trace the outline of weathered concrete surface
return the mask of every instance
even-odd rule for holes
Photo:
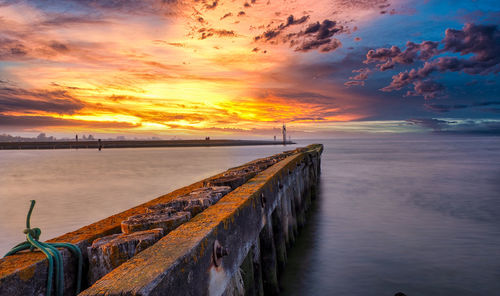
[[[320,169],[320,155],[322,151],[322,145],[311,145],[273,165],[227,195],[218,202],[168,234],[151,247],[140,253],[105,276],[80,294],[84,296],[94,295],[239,295],[242,282],[244,291],[254,291],[252,295],[262,295],[263,291],[274,294],[280,292],[275,275],[279,272],[275,243],[286,244],[287,238],[289,243],[300,225],[304,223],[305,212],[315,193]],[[241,272],[250,268],[243,262],[250,256],[252,262],[254,288],[246,286],[252,280]],[[230,252],[224,257],[217,256],[216,241]],[[273,214],[279,206],[282,217],[274,219],[281,227],[273,227]],[[276,240],[273,232],[283,232]],[[270,255],[275,259],[265,260]]]
[[[242,185],[255,176],[255,175],[289,156],[298,151],[286,151],[282,153],[250,162],[242,166],[237,167],[230,169],[221,176],[215,178],[211,178],[206,184],[208,186],[228,186],[234,189]]]
[[[36,251],[34,252],[21,252],[12,256],[6,257],[0,259],[0,295],[7,295],[11,296],[22,295],[44,295],[46,287],[47,271],[48,262],[45,256],[40,252]],[[101,237],[121,232],[121,222],[131,216],[145,213],[149,210],[147,209],[159,204],[167,204],[172,202],[180,197],[188,195],[192,192],[203,187],[212,180],[222,177],[225,173],[221,173],[179,189],[150,201],[86,226],[53,239],[47,240],[50,242],[67,242],[77,245],[81,250],[84,257],[84,262],[88,262],[87,248],[92,245],[93,241]],[[71,295],[71,291],[75,290],[76,281],[75,277],[76,271],[76,261],[68,250],[62,250],[65,274],[65,294]],[[200,207],[196,209],[187,209],[192,213],[198,213],[205,208]],[[84,275],[87,271],[88,267],[85,263],[84,268]],[[87,285],[84,278],[83,287]],[[17,243],[13,241],[13,246]]]
[[[48,262],[45,258],[45,256],[39,252],[27,252],[30,256],[30,258],[37,257],[42,257],[40,261],[43,261],[39,264],[33,264],[26,268],[16,270],[15,274],[6,276],[6,280],[0,281],[0,295],[4,296],[17,295],[45,295],[46,291],[47,278]],[[68,249],[59,249],[63,259],[64,273],[64,280],[65,284],[64,291],[64,295],[74,295],[76,287],[75,276],[77,272],[77,261]],[[26,255],[14,255],[20,257]],[[55,288],[55,281],[52,287]],[[32,283],[37,283],[33,285]]]
[[[98,239],[93,242],[92,246],[88,248],[89,260],[89,283],[92,284],[109,272],[131,258],[135,255],[152,245],[164,235],[164,228],[156,228],[154,229],[136,232],[129,234],[115,234]]]
[[[191,213],[182,211],[180,212],[157,212],[140,214],[129,217],[121,223],[121,228],[122,232],[126,234],[130,234],[134,232],[147,230],[157,228],[161,228],[166,233],[167,233],[176,228],[187,221],[191,218]]]
[[[160,204],[176,204],[175,200],[197,191],[203,192],[207,189],[199,189],[208,185],[213,181],[228,175],[242,174],[246,170],[263,169],[294,153],[290,151],[285,153],[253,161],[244,165],[187,186],[138,206],[125,211],[56,238],[48,241],[53,242],[67,242],[77,245],[81,250],[84,257],[84,275],[88,270],[88,258],[87,249],[96,239],[121,232],[121,222],[131,216],[142,214],[153,211],[154,206]],[[47,273],[47,260],[44,255],[39,252],[22,252],[15,255],[0,259],[0,295],[41,295],[45,293]],[[75,277],[76,261],[67,250],[62,250],[65,273],[65,294],[71,295],[75,289],[76,281]],[[182,203],[184,209],[194,215],[199,213],[207,207],[204,203],[198,202],[198,204],[192,203],[187,207]],[[84,279],[82,287],[86,287],[88,283]],[[222,197],[216,194],[216,199]],[[213,196],[210,203],[214,203]]]

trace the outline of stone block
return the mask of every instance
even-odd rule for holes
[[[233,190],[242,185],[258,173],[255,171],[232,171],[227,173],[220,177],[213,179],[209,180],[207,183],[208,186],[228,186]]]
[[[178,211],[182,211],[183,207],[185,206],[183,202],[176,199],[167,203],[163,203],[150,206],[146,208],[146,213],[173,213]]]
[[[215,203],[219,200],[225,195],[231,191],[231,187],[229,186],[214,186],[210,187],[203,187],[195,190],[188,195],[192,199],[206,199],[210,201],[210,205]]]
[[[157,242],[163,235],[165,231],[161,228],[157,228],[149,230],[137,232],[130,234],[115,234],[98,239],[94,241],[91,247],[88,247],[89,261],[89,272],[88,277],[90,286],[102,277],[131,258],[135,255]]]
[[[194,205],[190,205],[184,208],[184,211],[189,212],[191,215],[193,217],[201,212],[206,209],[206,208],[200,205],[196,205],[192,204]]]
[[[166,234],[172,230],[176,228],[187,221],[191,218],[191,213],[182,211],[180,212],[166,213],[156,212],[141,214],[129,217],[127,220],[122,221],[121,226],[122,232],[128,234],[139,231],[147,230],[157,228],[162,228]]]

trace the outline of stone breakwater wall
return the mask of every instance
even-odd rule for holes
[[[279,294],[278,273],[285,267],[287,250],[293,244],[298,228],[305,223],[305,213],[315,194],[320,168],[321,145],[310,146],[259,159],[190,185],[131,209],[52,240],[76,244],[84,255],[84,286],[88,288],[79,295],[265,295]],[[0,295],[44,295],[47,275],[47,260],[38,252],[26,252],[0,259]],[[75,280],[75,260],[68,251],[62,250],[65,272],[65,295],[74,295]]]

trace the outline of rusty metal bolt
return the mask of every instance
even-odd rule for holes
[[[228,255],[229,253],[228,249],[223,247],[221,247],[216,250],[216,256],[219,258],[221,258]]]
[[[229,255],[229,251],[228,249],[223,247],[218,241],[219,240],[215,240],[214,244],[213,257],[214,263],[217,267],[221,265],[222,261],[222,257]]]

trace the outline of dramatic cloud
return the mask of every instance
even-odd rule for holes
[[[426,104],[425,107],[435,112],[440,113],[444,113],[456,110],[471,108],[480,108],[480,110],[487,112],[491,112],[498,113],[494,111],[499,109],[500,105],[500,101],[488,101],[484,102],[478,102],[470,104],[455,104],[451,105],[439,104]]]
[[[0,60],[8,60],[23,59],[28,53],[27,49],[23,43],[21,41],[12,39],[4,38],[0,40]]]
[[[278,26],[275,28],[270,29],[266,31],[261,35],[254,37],[254,40],[258,40],[269,41],[276,38],[278,36],[282,33],[282,31],[289,27],[293,25],[297,25],[301,24],[305,22],[309,19],[309,16],[304,16],[298,19],[297,19],[292,15],[290,15],[287,19],[286,23],[282,23]]]
[[[0,88],[0,113],[11,112],[16,112],[31,113],[42,112],[62,114],[73,114],[84,107],[86,105],[81,101],[74,98],[65,91],[43,91],[45,90],[31,91],[22,89],[8,88]]]
[[[355,86],[364,86],[365,84],[365,82],[363,81],[348,81],[343,84],[348,87]]]
[[[213,36],[224,37],[236,37],[237,35],[233,30],[215,29],[212,28],[208,29],[203,28],[198,31],[202,35],[198,38],[202,40]]]
[[[439,96],[441,96],[443,89],[444,91],[444,86],[441,84],[434,81],[428,80],[418,80],[414,82],[413,81],[414,87],[414,91],[408,91],[406,95],[407,96],[422,96],[426,99],[433,99]]]
[[[434,131],[440,131],[445,128],[446,128],[452,123],[456,123],[456,122],[437,119],[429,118],[414,118],[416,119],[411,119],[407,120],[407,123],[411,125],[415,125],[430,129]]]
[[[467,112],[492,117],[498,114],[499,105],[472,106],[474,101],[493,102],[499,86],[494,77],[497,54],[496,27],[477,25],[444,32],[448,25],[457,21],[456,15],[429,23],[435,3],[418,4],[385,0],[274,0],[270,1],[240,0],[236,1],[208,0],[82,1],[0,0],[0,114],[10,126],[32,126],[47,124],[59,127],[69,124],[67,131],[85,123],[102,122],[101,128],[131,129],[132,133],[187,134],[191,131],[216,131],[265,130],[279,126],[282,121],[304,124],[360,120],[402,119],[424,114],[420,100],[410,97],[396,101],[396,89],[409,96],[421,96],[430,99],[447,96],[448,102],[426,106],[427,110],[463,115]],[[475,85],[468,85],[464,75],[454,82],[449,72],[488,74],[486,78],[478,77]],[[407,6],[427,6],[431,7],[406,17],[389,15],[410,10]],[[428,38],[432,31],[443,32],[443,40]],[[374,41],[385,48],[375,48],[366,55]],[[448,94],[443,87],[450,82],[455,83]],[[486,24],[469,16],[472,22]],[[457,9],[467,5],[459,2]]]
[[[359,73],[359,74],[353,77],[348,78],[350,79],[357,80],[366,80],[368,76],[372,71],[368,68],[362,68],[360,69],[351,71],[354,73]]]
[[[341,43],[339,40],[335,39],[330,39],[326,38],[328,39],[323,39],[315,40],[317,39],[307,40],[303,41],[302,43],[295,48],[295,51],[299,51],[306,52],[314,49],[318,49],[318,47],[321,52],[327,52],[332,51],[340,47],[341,47]]]
[[[205,8],[208,9],[214,9],[216,8],[218,4],[218,0],[213,1],[211,3],[209,2],[210,3],[205,3]]]
[[[221,20],[222,20],[233,15],[230,11],[229,13],[224,14],[220,19]]]
[[[10,128],[14,127],[21,128],[31,128],[36,127],[40,128],[47,127],[74,127],[76,126],[82,128],[121,128],[119,129],[128,128],[136,128],[140,126],[140,125],[125,122],[101,121],[91,121],[68,119],[57,118],[45,116],[16,116],[4,115],[0,114],[0,126],[8,127]]]
[[[294,49],[297,51],[308,51],[314,49],[318,49],[322,52],[329,52],[341,47],[341,42],[337,39],[331,37],[336,34],[344,30],[343,26],[337,24],[337,22],[326,19],[322,23],[317,22],[308,26],[304,31],[299,32],[296,36],[299,37],[303,37],[303,41],[292,40],[290,44],[301,43]]]
[[[368,77],[368,76],[372,71],[368,68],[360,68],[362,69],[352,70],[353,73],[360,73],[354,76],[348,78],[353,80],[349,81],[348,81],[343,84],[348,87],[355,86],[364,86],[365,84],[364,79],[365,81]]]
[[[274,44],[280,43],[287,44],[296,51],[301,52],[307,52],[311,50],[319,49],[320,52],[327,52],[334,51],[342,45],[338,39],[332,38],[335,34],[340,33],[345,31],[345,28],[334,21],[326,19],[321,22],[317,22],[311,23],[302,30],[285,34],[284,32],[288,27],[302,24],[309,20],[310,16],[307,15],[297,19],[291,14],[287,19],[287,21],[274,28],[269,29],[260,35],[253,38],[257,41]]]
[[[471,134],[494,135],[500,135],[500,120],[476,120],[472,119],[460,120],[452,120],[454,121],[440,119],[430,118],[419,118],[417,119],[412,119],[406,120],[407,124],[415,126],[419,126],[437,133],[462,134]]]
[[[408,65],[413,64],[416,60],[420,60],[424,61],[429,59],[439,53],[438,48],[439,42],[425,41],[419,44],[411,42],[407,42],[405,51],[402,51],[398,46],[393,46],[390,48],[380,48],[375,50],[371,50],[367,53],[365,63],[378,62],[382,64],[377,64],[377,68],[382,71],[394,68],[395,64],[404,64]]]
[[[441,42],[425,41],[419,44],[408,42],[404,51],[395,46],[368,51],[365,62],[367,64],[377,62],[377,70],[384,71],[394,68],[395,64],[412,65],[418,61],[426,61],[421,68],[408,70],[394,75],[390,84],[380,90],[388,92],[401,89],[410,84],[414,84],[414,91],[409,91],[406,95],[419,95],[427,99],[433,99],[443,94],[444,86],[427,78],[434,72],[462,72],[472,75],[486,75],[491,73],[498,74],[500,70],[500,31],[497,25],[477,25],[468,23],[461,30],[447,29],[444,38]],[[456,54],[468,57],[462,58],[449,55]],[[442,49],[437,48],[441,43]]]

